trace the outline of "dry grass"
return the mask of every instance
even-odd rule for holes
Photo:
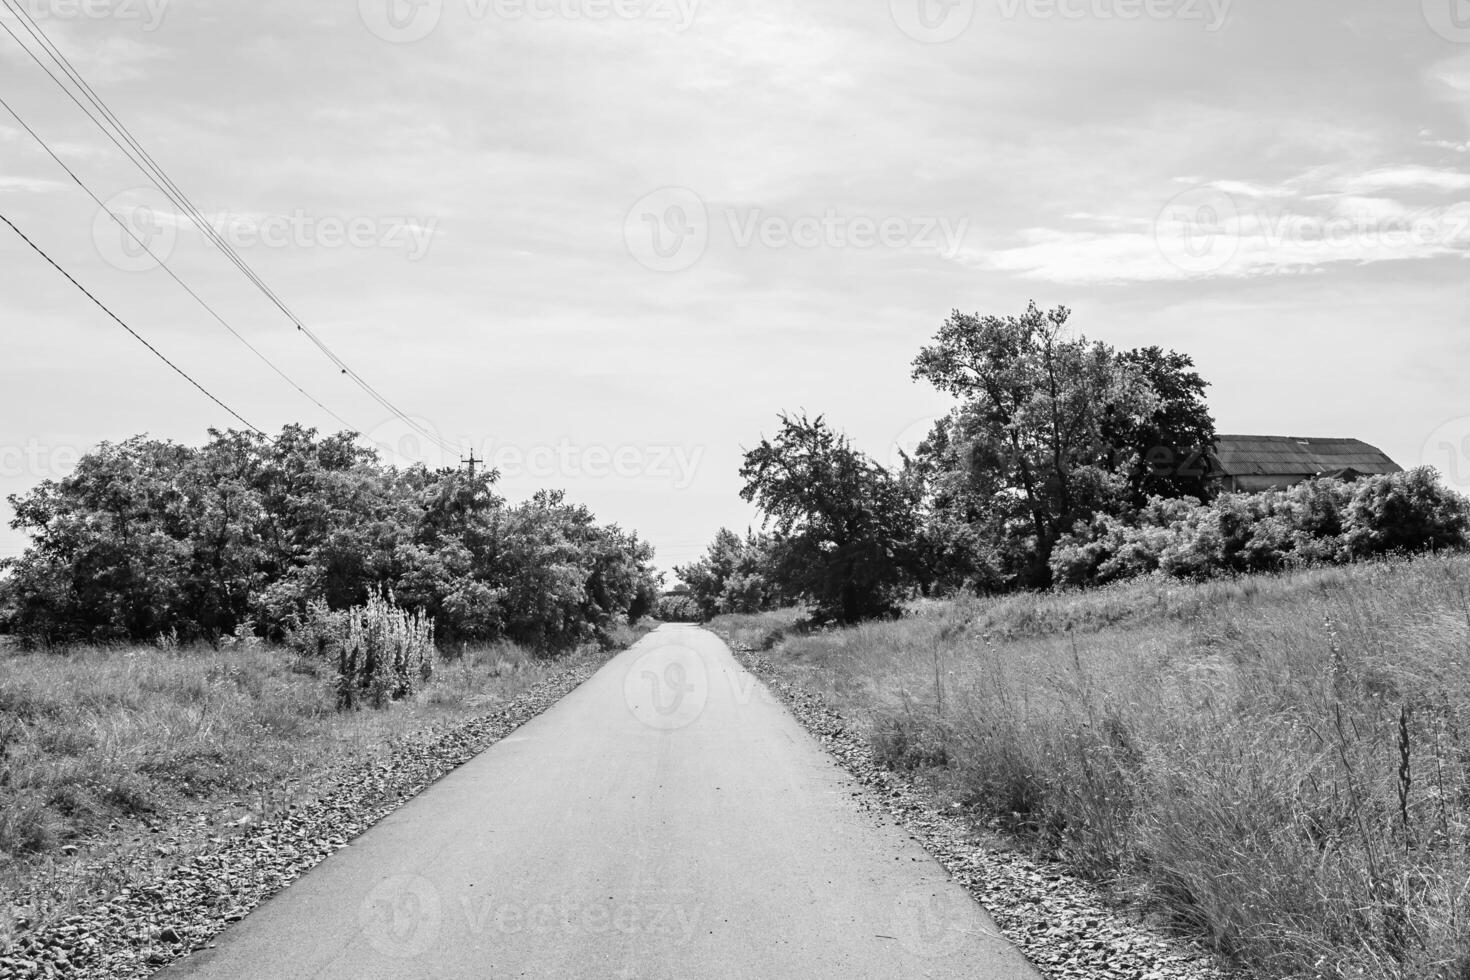
[[[822,689],[868,723],[875,746],[893,765],[923,768],[983,821],[1011,829],[1096,878],[1114,883],[1261,977],[1328,977],[1421,980],[1470,977],[1470,671],[1470,557],[1436,557],[1188,586],[1164,581],[1134,582],[1095,592],[923,604],[903,621],[785,639],[772,657],[805,685]]]
[[[807,610],[800,607],[753,614],[722,615],[714,618],[708,625],[734,644],[762,650],[769,649],[807,617]]]
[[[279,649],[240,644],[228,649],[78,649],[64,654],[0,651],[0,948],[12,927],[10,909],[54,918],[95,899],[97,887],[114,889],[169,863],[180,844],[159,848],[158,841],[219,834],[231,820],[259,818],[311,797],[333,767],[383,752],[395,737],[484,713],[594,651],[563,660],[538,660],[510,643],[469,650],[441,660],[433,680],[410,698],[383,710],[337,713],[334,671]]]

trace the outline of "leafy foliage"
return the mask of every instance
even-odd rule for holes
[[[10,498],[17,515],[11,526],[31,534],[32,546],[11,564],[2,602],[10,629],[32,644],[145,640],[165,634],[213,642],[252,619],[273,638],[300,624],[313,602],[338,611],[362,605],[380,588],[391,587],[404,607],[422,611],[436,622],[441,642],[490,641],[507,638],[550,653],[605,636],[618,620],[650,611],[658,586],[650,545],[548,492],[513,507],[493,492],[496,474],[389,467],[345,433],[321,438],[312,430],[290,425],[274,440],[252,433],[210,431],[210,442],[196,449],[140,436],[90,452],[71,475]]]
[[[787,599],[768,573],[773,557],[773,540],[767,535],[748,531],[744,539],[722,527],[702,558],[692,563],[675,569],[676,575],[687,588],[687,594],[698,610],[695,618],[706,620],[725,613],[753,613],[776,608]]]
[[[1105,515],[1078,524],[1053,552],[1051,568],[1059,584],[1094,585],[1157,571],[1177,578],[1204,579],[1222,575],[1277,571],[1291,566],[1338,563],[1395,552],[1415,552],[1465,546],[1470,525],[1470,503],[1439,483],[1433,469],[1421,468],[1402,473],[1376,476],[1353,483],[1332,479],[1310,480],[1287,489],[1254,494],[1224,493],[1207,505],[1190,499],[1167,501],[1156,497],[1130,521]]]
[[[986,526],[987,553],[975,556],[977,569],[989,565],[1005,584],[1046,585],[1050,578],[1049,558],[1056,541],[1080,520],[1119,510],[1131,492],[1126,473],[1138,469],[1138,448],[1109,442],[1110,435],[1127,442],[1145,437],[1163,402],[1139,367],[1123,363],[1109,346],[1066,335],[1070,311],[1061,306],[1045,313],[1032,302],[1022,317],[972,316],[955,311],[914,361],[914,376],[961,400],[946,422],[941,439],[931,440],[929,469],[940,481],[940,507],[958,508],[955,521]]]
[[[741,476],[746,481],[740,495],[760,508],[773,529],[766,574],[782,593],[811,601],[814,621],[849,623],[893,614],[913,577],[918,547],[917,500],[911,485],[895,477],[852,446],[846,436],[832,430],[821,417],[781,415],[781,431],[745,453]]]

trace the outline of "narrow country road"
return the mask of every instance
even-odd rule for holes
[[[235,980],[418,978],[583,978],[804,980],[942,978],[1033,980],[1039,976],[996,932],[993,923],[917,844],[855,803],[857,787],[712,634],[693,627],[665,626],[614,660],[559,704],[422,793],[221,936],[218,946],[164,970],[160,977]]]

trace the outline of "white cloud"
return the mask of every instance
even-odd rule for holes
[[[1370,193],[1375,191],[1421,189],[1449,192],[1470,190],[1470,173],[1413,165],[1383,168],[1345,178],[1337,182],[1338,189],[1350,194]]]

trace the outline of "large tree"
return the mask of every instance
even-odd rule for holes
[[[1050,582],[1048,560],[1055,542],[1079,521],[1123,507],[1129,490],[1123,472],[1135,466],[1134,458],[1123,459],[1108,439],[1108,420],[1148,418],[1158,408],[1158,398],[1138,371],[1125,367],[1110,347],[1067,332],[1070,311],[1063,306],[1044,312],[1032,302],[1022,316],[972,316],[955,311],[914,361],[913,374],[961,400],[948,422],[947,446],[939,467],[960,485],[949,490],[970,511],[980,508],[986,521],[1000,575],[1021,585],[1042,586]]]
[[[1211,495],[1209,461],[1215,445],[1215,426],[1204,397],[1208,384],[1194,369],[1194,362],[1187,354],[1151,346],[1123,352],[1117,356],[1119,364],[1139,377],[1157,397],[1153,411],[1142,415],[1116,414],[1104,418],[1104,437],[1113,448],[1113,465],[1132,462],[1126,473],[1132,505],[1141,508],[1152,497],[1174,498],[1190,496],[1204,500]]]
[[[846,436],[829,428],[824,419],[782,414],[780,432],[745,453],[741,474],[746,483],[740,495],[760,508],[774,531],[770,575],[782,591],[811,601],[815,620],[847,623],[894,614],[912,576],[917,538],[916,502],[910,486],[852,447]]]

